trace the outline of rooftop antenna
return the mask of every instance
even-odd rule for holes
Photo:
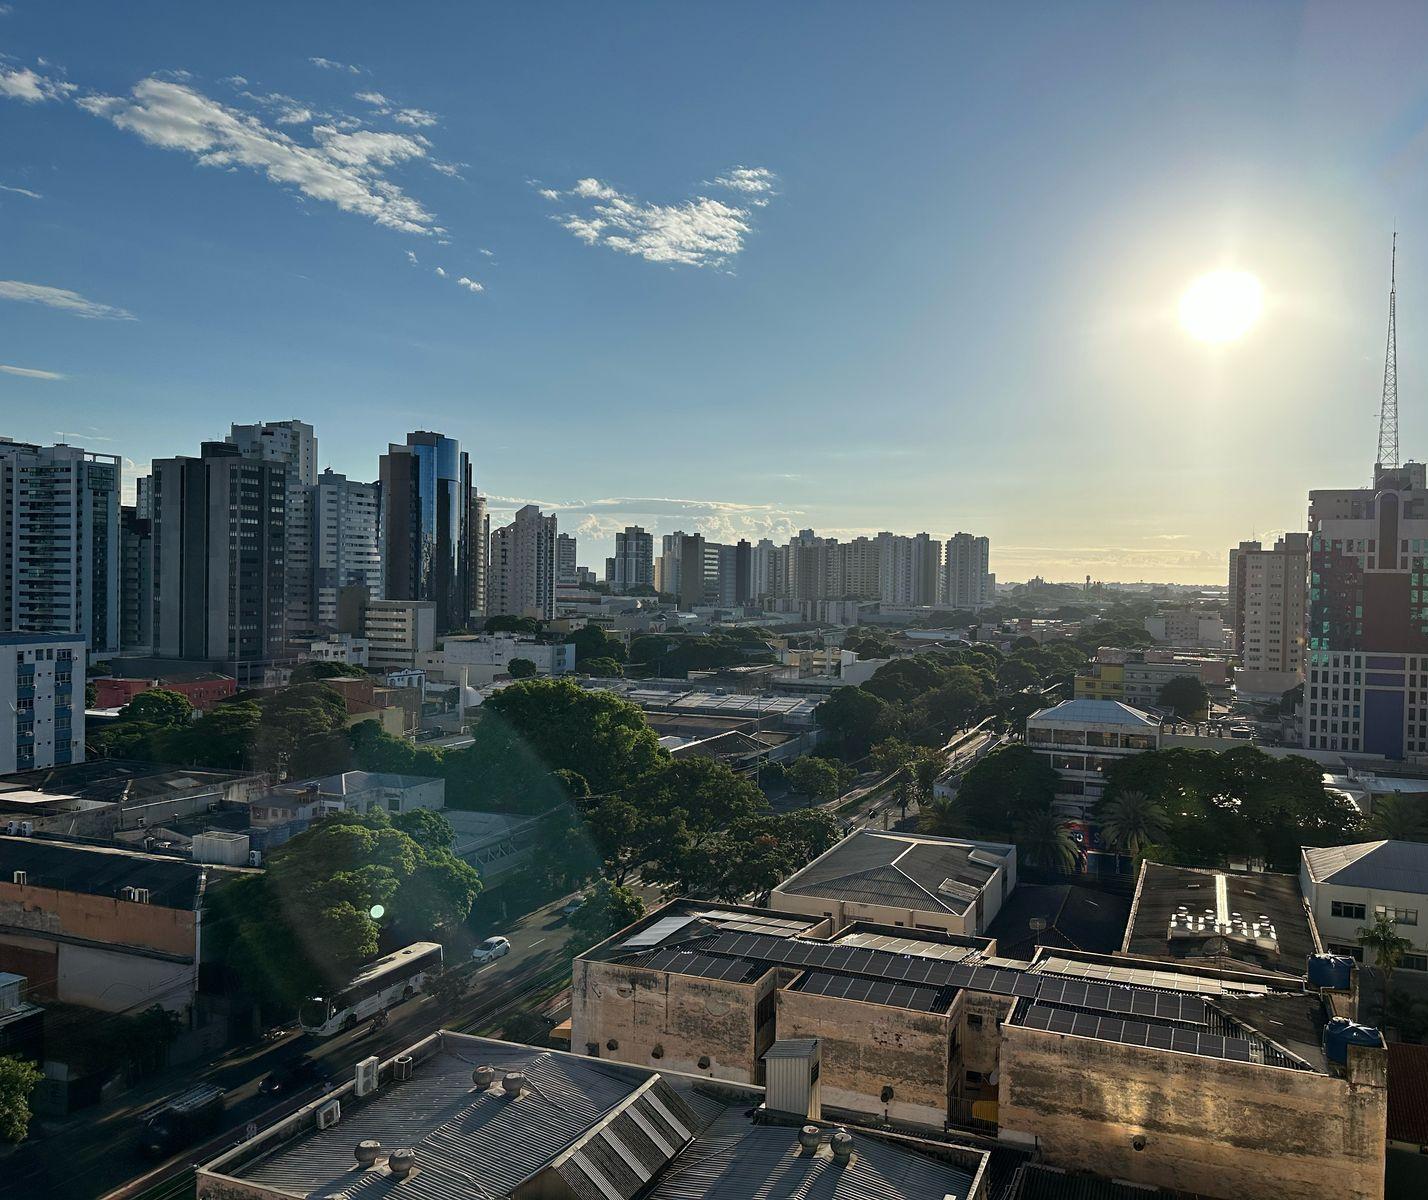
[[[1391,266],[1391,283],[1386,352],[1377,457],[1377,466],[1399,467],[1398,409],[1396,367],[1396,230],[1393,235]]]

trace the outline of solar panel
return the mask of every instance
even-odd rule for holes
[[[694,913],[686,913],[662,918],[643,930],[633,935],[622,943],[622,947],[636,948],[656,945],[671,935],[697,919],[700,914]]]
[[[1259,1061],[1255,1043],[1245,1039],[1231,1038],[1210,1033],[1155,1025],[1112,1017],[1099,1017],[1091,1014],[1033,1004],[1027,1008],[1019,1023],[1029,1028],[1163,1050],[1170,1050],[1211,1058],[1245,1062]]]

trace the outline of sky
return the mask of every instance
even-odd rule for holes
[[[372,480],[385,444],[421,427],[459,438],[497,515],[528,501],[553,509],[597,571],[623,525],[782,540],[801,527],[842,538],[880,531],[987,534],[997,577],[1222,582],[1228,546],[1303,525],[1309,488],[1358,486],[1372,473],[1382,379],[1391,231],[1397,228],[1402,455],[1428,457],[1424,406],[1428,304],[1428,7],[1408,4],[498,3],[8,3],[0,11],[0,434],[27,441],[68,441],[124,457],[127,487],[153,457],[189,454],[236,422],[301,418],[317,427],[321,465]],[[1264,314],[1244,338],[1212,346],[1189,337],[1175,314],[1192,280],[1220,268],[1252,272],[1264,286]]]

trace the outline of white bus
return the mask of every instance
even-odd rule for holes
[[[299,1015],[302,1031],[321,1037],[332,1036],[384,1011],[391,1006],[422,991],[428,975],[442,966],[443,956],[441,945],[430,942],[418,942],[366,964],[348,985],[335,995],[314,997],[302,1004]]]

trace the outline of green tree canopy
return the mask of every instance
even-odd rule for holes
[[[1168,680],[1161,688],[1157,697],[1157,707],[1173,710],[1178,716],[1189,719],[1205,715],[1209,705],[1209,691],[1197,676],[1183,675]]]
[[[896,710],[878,696],[861,687],[843,687],[837,689],[815,709],[815,721],[836,739],[847,757],[859,757],[867,752],[874,741],[889,735],[896,722]]]
[[[11,1056],[0,1056],[0,1140],[13,1144],[23,1141],[27,1134],[31,1117],[30,1096],[43,1077],[43,1073],[33,1063]]]
[[[624,676],[624,669],[621,663],[612,657],[597,657],[586,660],[583,667],[584,671],[591,676],[599,678],[618,678]]]
[[[1014,831],[1032,818],[1050,814],[1058,780],[1057,774],[1045,757],[1021,745],[1009,745],[988,754],[968,771],[957,792],[954,810],[965,829],[980,837],[1004,842],[1013,840]]]
[[[612,934],[627,927],[645,915],[646,907],[642,899],[630,889],[602,879],[587,893],[581,906],[571,917],[572,937],[571,950],[577,953],[604,940]]]
[[[1119,852],[1139,858],[1153,844],[1163,840],[1168,830],[1168,822],[1163,807],[1144,793],[1133,790],[1121,790],[1097,807],[1096,814],[1103,836],[1109,846]]]
[[[346,663],[326,661],[308,661],[296,664],[289,677],[289,684],[295,685],[320,681],[324,679],[366,675],[365,670],[361,667]]]
[[[610,659],[622,664],[626,657],[625,647],[619,639],[609,637],[599,626],[587,625],[573,632],[566,640],[576,648],[576,660],[577,666],[588,669],[587,660],[600,659]]]
[[[488,633],[508,632],[517,634],[538,635],[542,628],[541,622],[530,617],[505,614],[490,617],[485,623],[484,631]]]
[[[827,802],[836,798],[841,792],[843,780],[842,774],[837,765],[828,759],[805,754],[794,761],[787,771],[787,782],[793,790],[820,802]]]
[[[514,679],[526,679],[535,677],[538,673],[537,665],[532,660],[516,657],[509,660],[507,664],[507,673]]]
[[[182,727],[188,725],[193,716],[193,709],[188,699],[180,693],[161,688],[152,688],[135,696],[120,711],[119,720],[163,727],[169,726]]]

